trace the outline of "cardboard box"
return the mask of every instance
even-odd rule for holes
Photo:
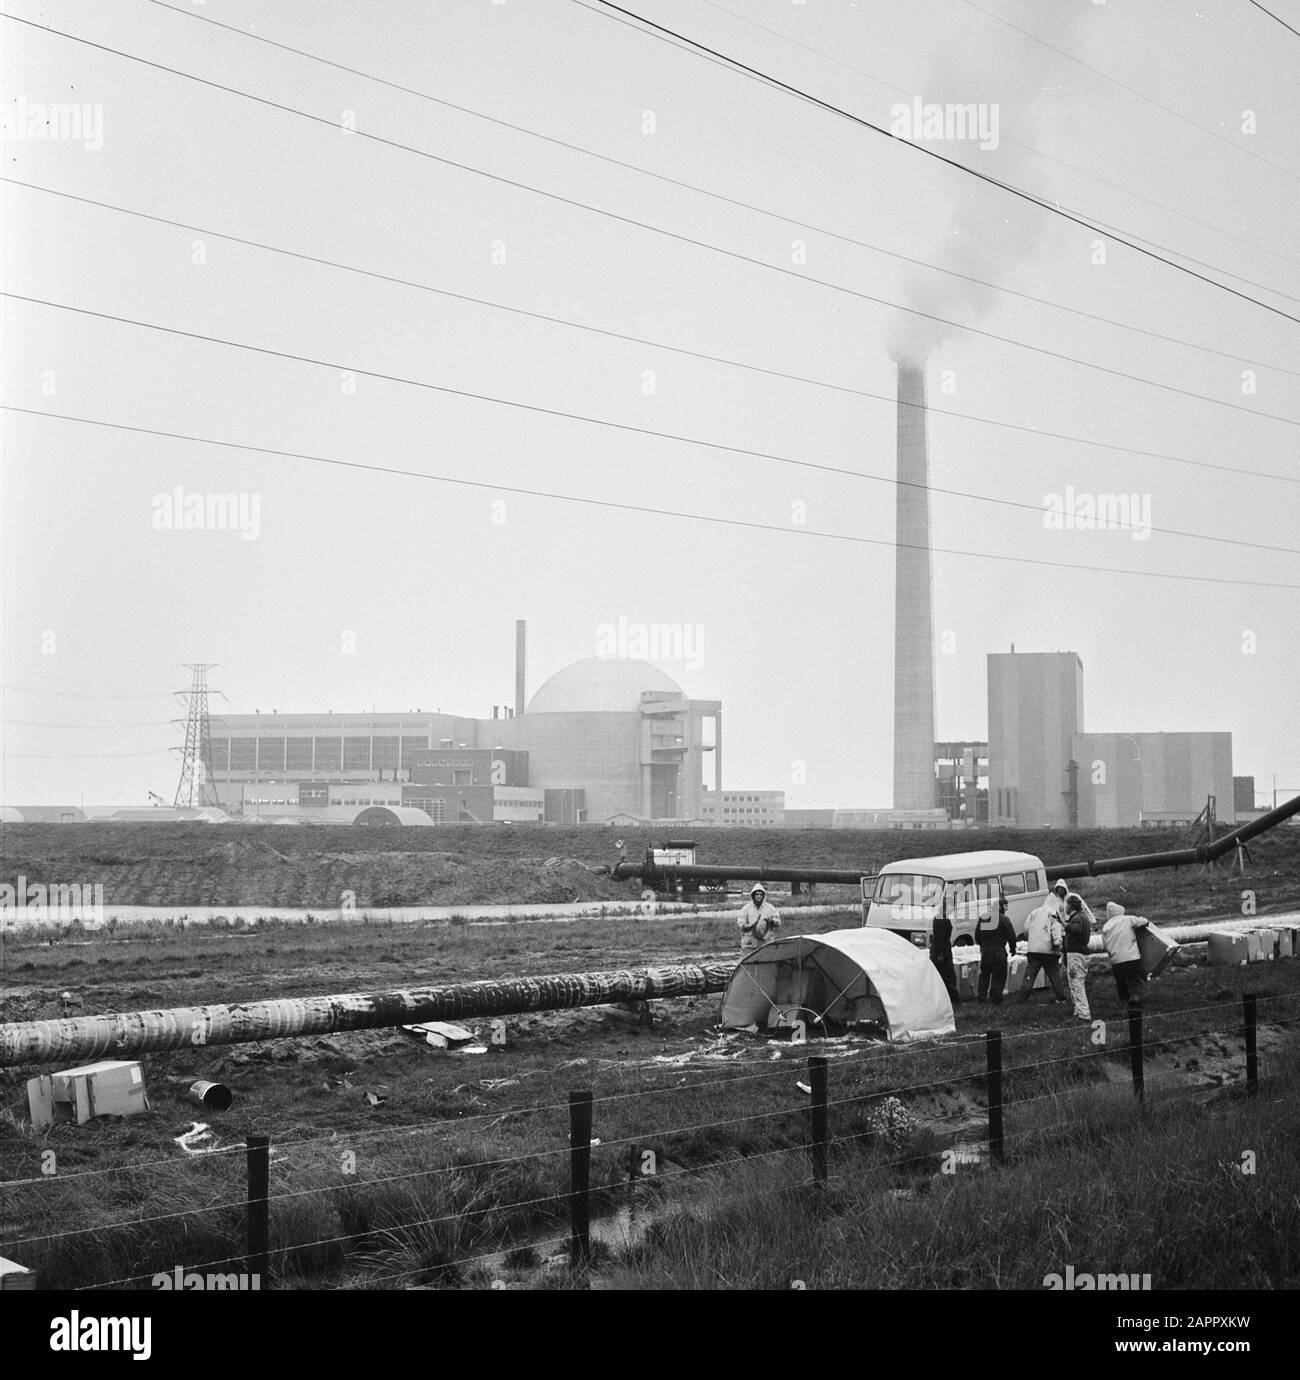
[[[1280,921],[1268,923],[1267,927],[1273,930],[1277,937],[1278,948],[1277,953],[1278,958],[1295,958],[1300,950],[1300,926],[1295,922]]]
[[[1259,961],[1273,961],[1279,956],[1280,936],[1276,929],[1268,927],[1262,927],[1251,932],[1253,941],[1259,953]]]
[[[29,1108],[34,1129],[42,1129],[57,1122],[83,1124],[96,1116],[107,1115],[131,1116],[150,1110],[139,1061],[102,1061],[97,1063],[34,1078],[27,1083]]]
[[[1134,932],[1144,975],[1149,980],[1159,976],[1171,963],[1180,946],[1171,939],[1156,925],[1150,924],[1136,928]]]
[[[1228,965],[1235,966],[1244,964],[1250,961],[1250,949],[1248,932],[1240,930],[1225,930],[1210,930],[1207,935],[1207,946],[1209,963],[1214,966]]]
[[[0,1291],[17,1290],[36,1290],[36,1274],[15,1262],[4,1258],[0,1258]]]
[[[1013,995],[1019,992],[1023,986],[1027,961],[1024,955],[1017,954],[1009,958],[1006,984],[1004,988],[1004,995]]]

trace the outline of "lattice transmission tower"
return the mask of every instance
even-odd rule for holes
[[[174,800],[174,807],[217,806],[219,802],[211,777],[211,752],[207,673],[216,663],[187,663],[186,667],[193,672],[189,691],[177,691],[177,696],[188,696],[188,710],[185,722],[185,736],[180,777]]]

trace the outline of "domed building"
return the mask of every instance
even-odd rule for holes
[[[701,817],[705,753],[713,754],[712,775],[720,790],[721,754],[721,702],[690,699],[669,675],[649,663],[633,659],[592,657],[575,662],[552,675],[533,695],[522,716],[491,723],[500,745],[528,752],[530,784],[585,792],[585,818],[594,823],[627,816],[638,819],[688,819]],[[713,720],[713,733],[706,743],[705,720]]]
[[[649,662],[625,657],[588,657],[558,670],[538,688],[522,711],[480,719],[417,709],[406,712],[212,715],[209,772],[223,805],[244,817],[359,822],[361,811],[423,810],[434,823],[620,822],[638,820],[702,820],[708,815],[703,784],[708,753],[714,792],[721,790],[721,702],[690,699],[672,677]]]
[[[684,692],[671,677],[649,663],[632,659],[591,657],[575,662],[552,675],[532,697],[527,706],[527,713],[588,712],[633,712],[639,710],[642,692],[661,692],[681,697]]]

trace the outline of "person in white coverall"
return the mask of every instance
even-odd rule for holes
[[[1021,1004],[1028,1001],[1040,968],[1045,971],[1056,1002],[1063,1003],[1067,1000],[1060,972],[1060,963],[1064,940],[1064,926],[1050,899],[1029,915],[1026,933],[1028,952],[1023,986],[1017,999]]]
[[[1073,1004],[1073,1016],[1085,1021],[1091,1020],[1086,990],[1086,977],[1088,965],[1088,947],[1095,920],[1089,908],[1079,895],[1071,892],[1066,899],[1065,942],[1065,958],[1066,978]]]
[[[1121,1007],[1141,1002],[1146,979],[1142,969],[1135,930],[1150,924],[1147,918],[1127,916],[1122,905],[1112,902],[1106,906],[1106,918],[1102,930],[1102,937],[1110,960]]]
[[[737,923],[741,933],[740,945],[742,952],[754,949],[770,939],[775,938],[780,929],[781,921],[778,911],[766,901],[766,892],[762,884],[755,884],[750,890],[750,901],[742,908]]]

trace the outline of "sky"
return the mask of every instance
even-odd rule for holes
[[[10,0],[5,27],[3,630],[3,802],[133,804],[175,791],[187,663],[210,662],[214,712],[436,709],[480,717],[513,700],[514,619],[529,622],[529,686],[600,647],[608,625],[679,625],[693,655],[657,663],[691,695],[724,701],[727,788],[785,789],[789,806],[888,806],[892,792],[895,355],[924,356],[929,390],[938,738],[984,738],[988,652],[1074,650],[1082,657],[1088,731],[1231,731],[1235,773],[1254,775],[1260,796],[1300,791],[1295,672],[1300,663],[1300,245],[1300,35],[1300,0],[1275,0],[1275,19],[1238,0],[909,1],[629,0],[624,8],[796,88],[780,89],[588,0],[439,0],[439,4],[145,0]],[[984,137],[950,127],[887,138],[914,103],[977,105]],[[243,526],[169,527],[179,494],[240,500]],[[1051,523],[1051,513],[1124,495],[1131,523],[1120,531]]]

